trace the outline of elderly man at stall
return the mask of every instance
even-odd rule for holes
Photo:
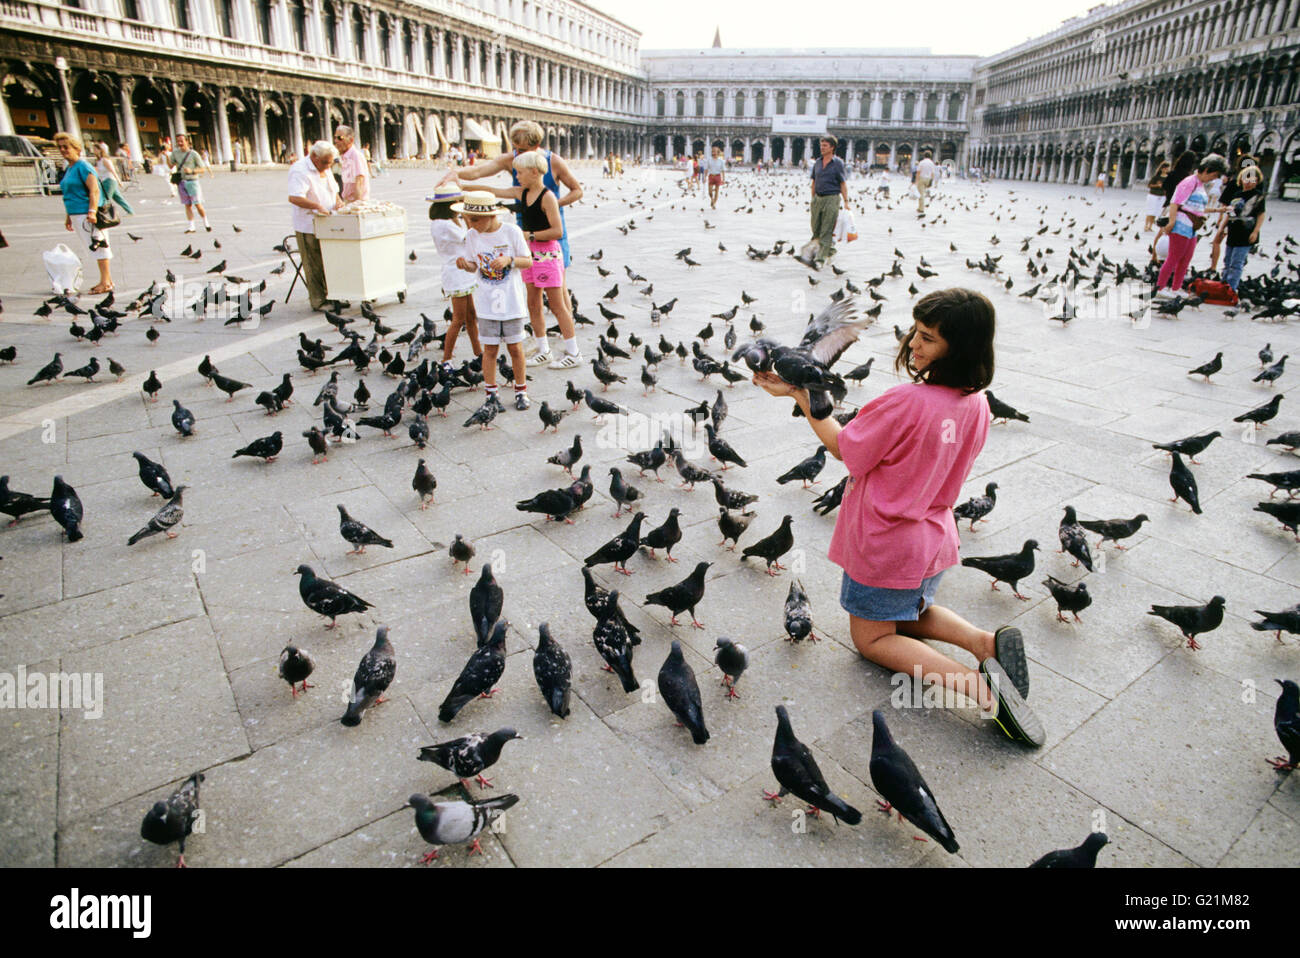
[[[514,150],[470,167],[449,169],[438,185],[442,185],[454,179],[475,180],[506,172],[511,174],[513,186],[519,186],[519,181],[513,166],[514,158],[523,152],[538,151],[547,159],[547,168],[543,177],[543,185],[556,196],[560,210],[562,233],[560,243],[565,270],[569,267],[571,260],[564,208],[582,198],[583,188],[559,154],[541,148],[545,132],[535,121],[519,121],[510,128],[509,134]],[[527,301],[533,338],[525,346],[529,366],[547,365],[554,369],[571,369],[580,363],[581,356],[578,350],[575,328],[568,309],[556,309],[559,301],[569,302],[567,285],[551,291],[557,299],[550,304],[560,328],[564,354],[553,361],[546,332],[542,290],[533,284],[526,284]],[[517,223],[522,227],[522,212],[517,212]],[[566,192],[561,196],[559,184],[564,184]]]
[[[330,213],[341,205],[337,185],[331,172],[332,165],[338,154],[334,146],[324,140],[313,143],[307,155],[290,167],[288,179],[289,203],[293,205],[292,218],[305,282],[312,311],[320,311],[327,306],[327,291],[319,241],[314,232],[314,213]]]
[[[342,181],[342,201],[346,203],[358,200],[365,200],[369,198],[370,172],[366,159],[361,149],[356,143],[353,129],[345,125],[341,125],[336,128],[334,135],[334,144],[339,153]]]

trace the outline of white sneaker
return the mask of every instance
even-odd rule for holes
[[[526,359],[526,366],[540,366],[549,364],[552,360],[550,349],[535,353]]]
[[[560,370],[577,368],[582,364],[583,360],[580,353],[574,354],[563,353],[558,359],[550,363],[548,368]]]
[[[187,233],[195,233],[196,229],[193,223],[190,223],[184,232]]]

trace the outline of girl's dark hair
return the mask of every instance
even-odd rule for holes
[[[912,314],[915,322],[928,328],[937,328],[937,332],[948,344],[948,353],[921,372],[912,367],[911,335],[903,337],[895,361],[895,369],[907,371],[913,381],[956,388],[968,395],[981,390],[992,383],[994,371],[995,310],[989,299],[977,291],[961,288],[952,288],[929,293],[915,304]]]
[[[1197,169],[1198,157],[1194,151],[1186,150],[1178,158],[1173,167],[1167,175],[1165,182],[1165,195],[1167,204],[1172,201],[1172,196],[1178,184]]]
[[[429,210],[429,219],[434,221],[439,220],[447,220],[454,219],[456,215],[451,209],[452,203],[446,202],[431,203]]]

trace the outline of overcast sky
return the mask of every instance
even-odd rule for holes
[[[839,0],[817,3],[806,16],[795,16],[793,7],[739,0],[587,0],[592,5],[642,32],[641,49],[710,47],[717,26],[725,48],[840,47],[927,47],[935,54],[991,55],[1056,28],[1064,19],[1086,12],[1098,0],[993,0],[980,3],[969,0],[927,0],[921,3],[896,2],[879,4]],[[834,29],[826,28],[827,17],[833,19]]]

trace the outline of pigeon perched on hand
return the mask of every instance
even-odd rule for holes
[[[795,735],[785,706],[777,705],[776,710],[778,724],[771,756],[771,767],[780,787],[776,792],[764,792],[764,799],[775,802],[788,793],[811,805],[811,812],[826,811],[838,821],[842,820],[852,826],[861,822],[861,813],[833,792],[827,784],[811,752]]]
[[[192,834],[194,824],[200,820],[200,783],[206,779],[202,773],[196,772],[164,801],[157,801],[143,819],[140,837],[158,845],[167,845],[177,841],[179,851],[178,868],[186,867],[184,857],[186,839]]]
[[[892,810],[934,839],[950,854],[958,853],[959,846],[952,829],[944,817],[931,790],[907,752],[895,742],[887,725],[882,711],[876,709],[873,713],[873,741],[869,768],[872,784],[885,800],[878,803],[885,814]]]
[[[381,704],[387,700],[383,698],[383,693],[395,678],[396,662],[395,652],[388,638],[388,626],[380,626],[377,630],[376,639],[372,647],[361,660],[355,673],[346,711],[340,721],[343,725],[351,727],[359,725],[364,712],[373,705]]]
[[[509,741],[522,738],[514,728],[504,727],[488,735],[476,733],[435,745],[422,747],[419,752],[418,760],[432,763],[453,772],[461,781],[462,786],[468,791],[470,784],[465,780],[474,775],[480,788],[492,788],[492,782],[480,774],[496,763],[505,744]]]

